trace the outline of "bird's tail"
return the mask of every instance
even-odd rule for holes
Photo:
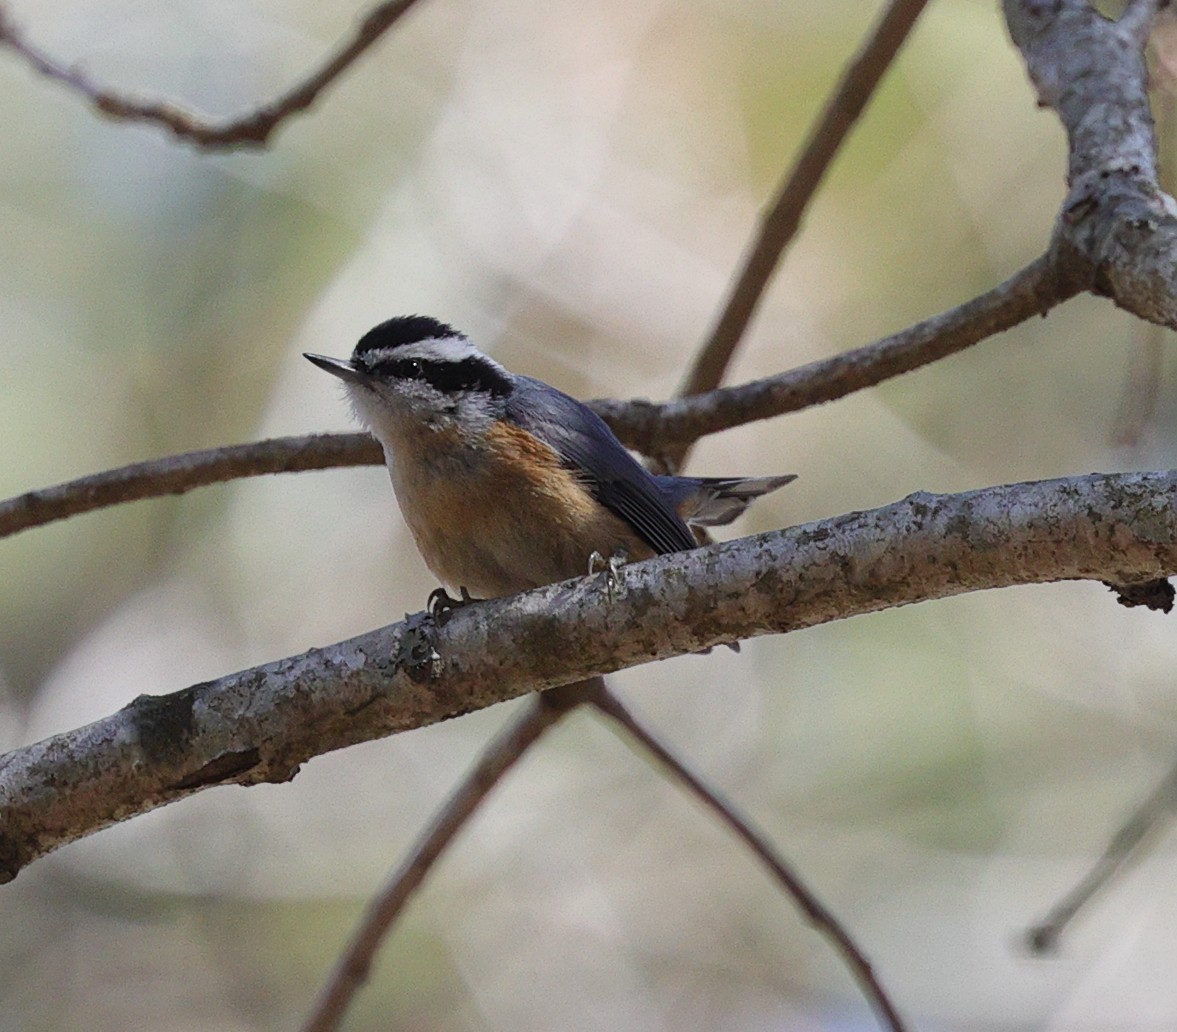
[[[704,478],[661,476],[657,478],[660,486],[682,518],[689,524],[704,526],[717,526],[729,524],[745,510],[756,498],[774,491],[797,478],[791,475],[739,478]]]

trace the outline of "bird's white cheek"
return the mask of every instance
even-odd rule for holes
[[[403,435],[404,424],[409,415],[402,405],[396,404],[378,396],[369,389],[360,385],[348,385],[348,394],[352,409],[356,417],[385,447],[386,452],[397,444]]]
[[[347,398],[351,409],[356,419],[367,428],[375,432],[374,421],[374,414],[376,400],[369,390],[361,385],[348,383],[346,387]]]

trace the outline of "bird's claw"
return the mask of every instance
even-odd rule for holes
[[[607,559],[598,551],[594,550],[589,556],[589,576],[593,575],[600,571],[604,571],[605,585],[608,599],[611,604],[616,595],[620,594],[624,587],[621,573],[621,569],[627,561],[627,553],[620,548]]]
[[[456,599],[450,596],[444,587],[439,587],[431,591],[427,599],[426,608],[432,618],[440,625],[445,625],[453,611],[479,600],[472,597],[465,586],[459,586],[460,598]]]

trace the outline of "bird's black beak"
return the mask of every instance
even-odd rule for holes
[[[361,383],[367,382],[367,375],[356,368],[350,360],[342,359],[311,353],[304,353],[304,357],[321,369],[348,382]]]

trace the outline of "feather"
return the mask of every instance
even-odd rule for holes
[[[583,403],[533,378],[517,375],[515,393],[507,400],[506,413],[508,419],[552,446],[567,467],[576,472],[597,499],[627,524],[658,554],[693,549],[698,543],[658,481],[633,458],[603,421]]]

